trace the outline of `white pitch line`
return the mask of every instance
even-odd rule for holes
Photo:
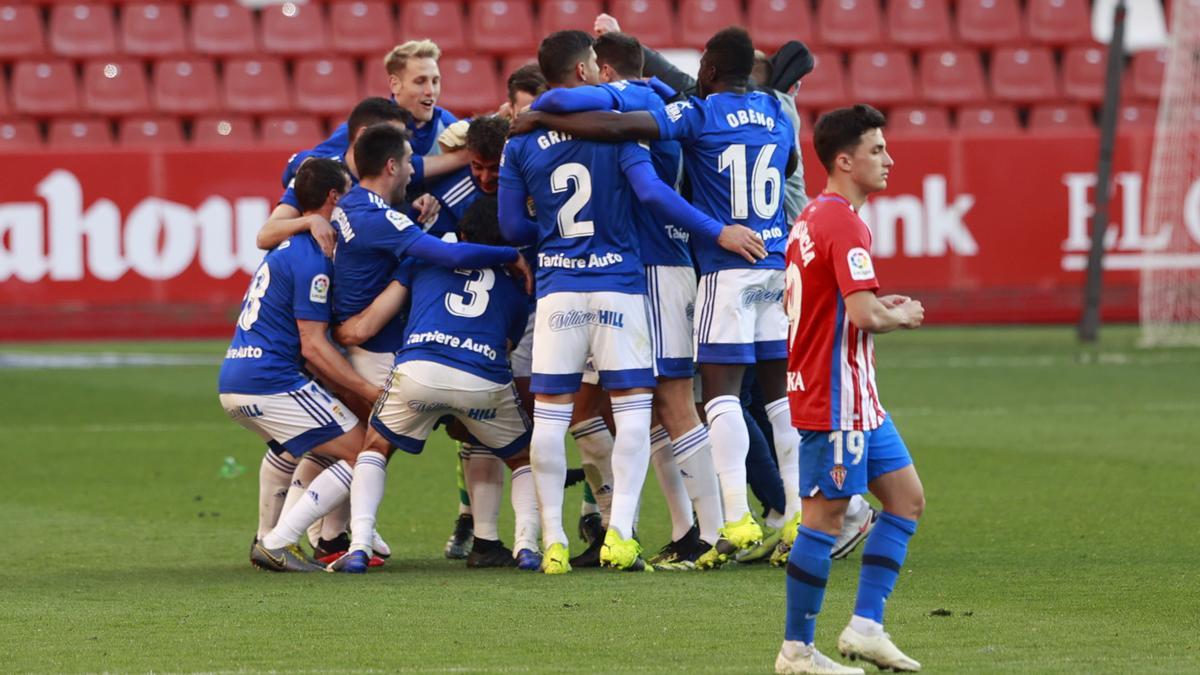
[[[219,355],[185,355],[107,352],[95,353],[69,353],[51,354],[20,352],[0,352],[0,369],[78,369],[134,367],[179,366],[217,366],[221,363]]]

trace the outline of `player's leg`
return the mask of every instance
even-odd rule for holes
[[[758,385],[754,368],[748,368],[744,377],[741,397],[749,440],[746,464],[748,482],[751,491],[763,506],[763,542],[751,549],[742,551],[735,556],[739,562],[752,562],[769,559],[779,542],[784,524],[785,499],[783,485],[770,436],[770,428],[762,402],[761,389]]]
[[[580,389],[575,395],[572,422],[570,431],[580,455],[582,467],[600,516],[601,528],[607,528],[611,510],[613,478],[611,465],[614,437],[604,416],[608,409],[607,395],[598,384],[598,376],[593,369],[590,373],[585,371]]]
[[[258,527],[255,540],[259,540],[276,525],[282,512],[287,496],[293,473],[297,465],[296,458],[287,453],[282,446],[270,439],[266,439],[268,447],[260,464],[259,479],[259,512]]]

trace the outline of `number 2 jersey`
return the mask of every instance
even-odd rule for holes
[[[879,289],[870,254],[872,239],[870,231],[843,196],[824,193],[809,203],[800,215],[788,239],[785,304],[789,321],[787,387],[793,426],[803,430],[875,430],[887,416],[879,401],[875,377],[873,336],[851,323],[843,298],[855,292]]]

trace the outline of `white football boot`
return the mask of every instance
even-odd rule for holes
[[[890,669],[899,672],[920,672],[921,664],[903,653],[893,644],[888,633],[880,631],[877,635],[864,635],[848,625],[839,636],[838,649],[843,656],[852,660],[859,659],[872,663],[882,670]]]
[[[783,675],[864,675],[864,669],[844,666],[832,660],[819,652],[813,645],[809,645],[799,641],[784,641],[775,661],[775,673]]]

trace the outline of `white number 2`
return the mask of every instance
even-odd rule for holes
[[[834,465],[844,465],[844,452],[848,451],[854,458],[850,465],[858,465],[862,459],[864,451],[864,435],[862,431],[834,431],[829,434],[829,441],[834,445]]]
[[[464,287],[463,294],[451,292],[445,295],[445,305],[448,311],[454,315],[469,318],[474,318],[483,314],[486,310],[490,299],[489,292],[493,287],[495,282],[495,276],[493,271],[489,269],[478,270],[455,270],[456,273],[468,276],[468,280]]]
[[[582,164],[573,162],[563,164],[556,168],[551,176],[551,188],[554,193],[564,192],[574,187],[574,192],[566,201],[558,212],[557,221],[561,237],[568,238],[590,236],[594,234],[594,223],[590,220],[577,221],[578,214],[589,203],[592,193],[592,184],[588,168]]]
[[[761,219],[772,219],[778,211],[781,195],[782,178],[779,170],[769,164],[777,147],[774,143],[763,146],[755,160],[750,182],[752,188],[753,206],[755,212]],[[742,144],[732,144],[718,156],[718,172],[730,171],[731,213],[733,219],[746,219],[749,215],[750,200],[748,193],[746,146]]]
[[[269,265],[264,261],[257,270],[250,286],[243,300],[244,305],[238,319],[238,326],[244,330],[249,331],[257,320],[261,306],[261,299],[266,293],[271,280]]]

